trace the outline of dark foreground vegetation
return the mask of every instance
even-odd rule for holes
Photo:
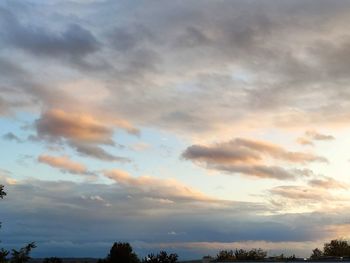
[[[217,262],[234,261],[297,261],[305,259],[298,258],[294,255],[290,256],[286,256],[283,254],[276,256],[271,257],[267,257],[267,251],[260,249],[245,250],[241,249],[236,249],[235,251],[231,250],[221,250],[213,260]],[[350,261],[350,247],[349,243],[345,240],[338,240],[336,239],[324,244],[323,250],[316,248],[313,250],[311,255],[308,259],[308,261]]]
[[[145,258],[140,259],[133,250],[129,243],[116,242],[112,246],[108,255],[104,258],[97,261],[97,263],[174,263],[178,262],[178,254],[169,254],[165,251],[161,251],[157,254],[148,254]],[[222,250],[213,258],[209,256],[203,258],[203,262],[220,262],[243,261],[300,261],[305,259],[297,258],[293,255],[287,257],[283,254],[271,257],[267,257],[267,252],[259,248],[248,250],[241,249],[229,250]],[[335,239],[330,241],[329,243],[325,243],[323,249],[315,248],[312,253],[308,261],[350,261],[350,244],[345,240],[339,240]],[[31,260],[30,253],[36,246],[34,242],[31,242],[18,250],[14,249],[10,251],[0,248],[0,263],[25,263]],[[43,259],[42,263],[63,263],[62,259],[55,257],[51,257]],[[3,185],[0,185],[0,199],[3,199],[6,195]]]

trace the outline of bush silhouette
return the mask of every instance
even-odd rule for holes
[[[167,252],[163,251],[161,251],[158,255],[150,254],[145,258],[143,259],[142,263],[176,263],[178,258],[178,255],[176,254],[169,254],[168,256]]]
[[[110,252],[107,257],[107,258],[98,260],[98,263],[140,263],[140,261],[137,256],[133,251],[132,246],[128,243],[116,242],[116,244],[115,242],[110,250]]]

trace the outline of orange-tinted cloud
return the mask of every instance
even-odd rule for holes
[[[91,115],[76,113],[69,113],[64,111],[60,109],[52,109],[42,114],[42,115],[36,122],[36,126],[39,136],[47,136],[53,138],[62,138],[80,142],[108,144],[112,145],[114,144],[112,138],[113,133],[113,129],[105,124],[101,123]]]
[[[325,198],[325,192],[321,190],[318,190],[313,188],[301,186],[279,186],[270,190],[271,194],[278,195],[285,198],[291,199],[295,199],[299,201],[302,200],[315,201],[319,201]]]
[[[297,139],[297,142],[302,145],[309,145],[313,146],[314,145],[313,141],[330,141],[335,139],[335,137],[331,135],[328,135],[322,134],[314,130],[310,130],[305,132],[304,136]]]
[[[348,189],[348,184],[341,182],[329,177],[325,177],[324,179],[314,179],[309,181],[308,184],[313,187],[328,189]]]
[[[56,157],[57,156],[41,155],[37,158],[39,162],[44,163],[52,167],[57,168],[64,172],[67,172],[75,174],[84,174],[88,173],[87,168],[82,164],[73,161],[66,156]]]
[[[130,159],[123,157],[114,155],[108,152],[101,147],[96,145],[87,144],[81,143],[77,143],[73,142],[69,144],[72,147],[79,153],[82,155],[96,158],[97,159],[105,161],[113,161],[126,162],[130,162]]]
[[[304,164],[312,162],[328,162],[326,158],[309,153],[287,151],[283,148],[277,145],[265,142],[238,138],[230,141],[218,143],[209,146],[201,145],[193,145],[187,148],[181,156],[185,159],[190,160],[200,165],[204,165],[208,168],[233,173],[237,173],[264,178],[287,179],[292,179],[298,176],[309,176],[313,172],[307,169],[293,169],[289,170],[277,165],[270,165],[271,161],[275,163],[280,161],[288,163]]]
[[[185,159],[195,160],[225,164],[250,163],[260,163],[266,157],[268,157],[293,163],[323,162],[327,162],[326,158],[307,153],[288,151],[281,147],[267,142],[249,140],[240,138],[239,138],[226,142],[218,143],[209,146],[195,145],[188,147],[182,155]]]
[[[181,199],[182,200],[195,200],[202,201],[206,200],[209,201],[214,199],[207,196],[199,191],[193,189],[181,183],[174,179],[160,179],[155,177],[149,176],[143,176],[135,177],[131,176],[128,172],[116,169],[108,171],[105,171],[104,175],[108,178],[113,180],[124,187],[128,187],[137,189],[145,193],[150,193],[152,198],[157,198],[163,200],[167,200],[172,201]]]
[[[129,161],[128,158],[117,156],[104,150],[100,145],[115,145],[113,138],[114,128],[121,128],[132,134],[138,134],[139,131],[126,121],[118,119],[102,118],[86,113],[76,112],[71,113],[60,109],[51,109],[42,114],[35,124],[38,136],[33,137],[35,140],[42,139],[49,141],[63,141],[80,153],[80,154],[106,161]]]

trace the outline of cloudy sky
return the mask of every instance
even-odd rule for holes
[[[30,241],[38,243],[33,256],[49,256],[104,257],[114,241],[129,241],[140,255],[162,249],[178,253],[182,259],[216,253],[220,249],[261,247],[271,254],[282,252],[307,257],[313,248],[332,238],[348,238],[350,234],[349,194],[350,142],[350,2],[345,0],[289,0],[175,0],[171,1],[97,0],[5,0],[0,2],[0,182],[9,194],[0,204],[2,227],[0,231],[1,245],[8,248],[19,247]]]

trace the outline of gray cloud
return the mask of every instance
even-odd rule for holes
[[[304,136],[298,138],[297,141],[299,144],[304,145],[308,145],[312,146],[315,144],[312,142],[317,141],[330,141],[335,140],[335,137],[331,135],[328,135],[322,134],[314,130],[310,130],[305,132]]]
[[[49,56],[56,58],[60,58],[60,56],[68,56],[72,58],[78,58],[97,51],[99,47],[98,42],[92,34],[92,33],[76,24],[70,24],[65,31],[58,33],[51,32],[46,28],[22,24],[13,13],[5,9],[1,9],[2,18],[0,21],[4,33],[1,37],[10,45],[40,56],[40,55]]]
[[[76,149],[77,152],[83,155],[96,158],[101,160],[108,161],[109,161],[130,162],[131,160],[125,157],[116,156],[106,151],[101,147],[97,146],[84,144],[74,143],[70,143],[71,146]]]
[[[103,4],[89,3],[82,5],[75,3],[64,3],[28,5],[18,14],[15,5],[3,4],[1,21],[5,28],[5,47],[16,47],[29,52],[55,58],[67,56],[84,66],[70,73],[63,69],[71,69],[71,62],[51,66],[63,80],[89,75],[101,81],[111,94],[102,106],[98,105],[98,109],[118,115],[141,125],[155,126],[183,133],[198,133],[219,130],[240,125],[248,119],[254,122],[258,119],[259,125],[292,126],[308,124],[312,120],[315,125],[325,125],[336,122],[346,123],[349,106],[348,99],[350,95],[346,88],[348,81],[346,56],[348,41],[343,32],[347,31],[348,22],[345,10],[349,8],[348,3],[339,0],[334,6],[325,1],[316,4],[296,2],[284,3],[248,1],[198,2],[192,1],[184,3],[177,2],[170,5],[148,5],[132,2],[128,4],[107,1]],[[41,55],[23,65],[36,73],[39,68],[46,71],[41,64],[47,61]],[[46,26],[37,26],[37,22],[32,16],[38,8],[45,8],[48,15],[43,18],[47,20]],[[53,99],[54,92],[49,96],[37,95],[42,105],[47,107]],[[45,90],[57,90],[48,84],[54,76],[48,76],[47,82],[41,83]],[[26,57],[18,52],[11,59],[14,64]],[[133,16],[126,16],[134,5],[138,6]],[[30,74],[39,82],[38,74]],[[102,67],[92,67],[99,61]],[[212,22],[213,13],[218,19]],[[71,17],[64,11],[70,10]],[[73,101],[65,104],[75,105]],[[116,11],[120,19],[115,18]],[[290,45],[295,41],[299,45]]]
[[[320,141],[327,141],[336,139],[331,135],[327,135],[319,133],[315,131],[307,131],[305,134],[305,136],[313,140]]]
[[[327,177],[323,177],[325,178],[318,179],[314,179],[309,181],[308,184],[313,187],[315,187],[327,189],[348,189],[348,187],[349,187],[347,183],[339,181],[333,178]]]
[[[12,141],[14,141],[18,143],[22,143],[24,141],[22,140],[18,137],[18,136],[11,132],[9,132],[5,134],[1,137],[5,140]]]

